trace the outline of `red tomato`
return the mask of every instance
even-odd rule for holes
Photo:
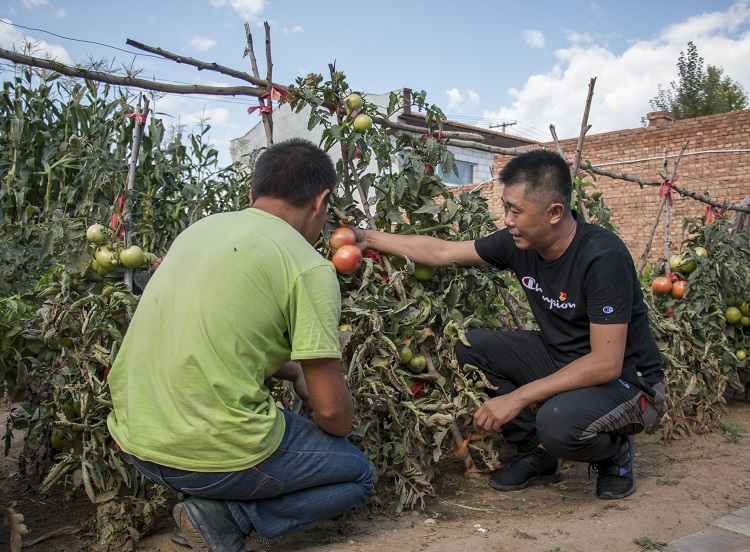
[[[356,236],[354,231],[347,227],[338,227],[333,232],[329,240],[329,243],[332,249],[337,250],[345,245],[356,245]]]
[[[332,261],[337,271],[343,274],[351,274],[357,271],[360,267],[362,263],[362,255],[359,249],[354,245],[347,244],[340,247],[333,256]]]
[[[674,282],[671,289],[671,294],[673,298],[680,299],[683,297],[687,290],[687,282],[682,280]]]
[[[666,294],[670,292],[672,288],[672,283],[670,279],[664,276],[655,278],[652,282],[652,289],[654,293],[661,294]]]

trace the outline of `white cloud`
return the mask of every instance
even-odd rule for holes
[[[594,38],[590,35],[586,33],[581,33],[574,31],[566,31],[566,37],[570,42],[575,43],[585,43],[590,44],[594,42]]]
[[[224,108],[220,107],[205,106],[203,109],[194,111],[190,113],[185,114],[188,124],[198,124],[202,120],[206,120],[209,125],[211,125],[212,129],[225,126],[230,119],[230,111]]]
[[[199,36],[194,36],[189,42],[186,46],[186,48],[201,52],[209,49],[216,45],[217,42],[211,38]]]
[[[447,98],[449,99],[445,108],[447,110],[457,111],[466,104],[475,104],[479,103],[480,97],[477,92],[470,90],[465,91],[465,95],[457,88],[454,87],[446,91]]]
[[[22,0],[23,5],[27,8],[31,9],[48,6],[50,5],[48,0]]]
[[[446,110],[452,110],[457,108],[462,102],[462,97],[460,92],[457,88],[453,88],[446,91],[446,95],[448,96],[448,102],[446,106]]]
[[[66,15],[66,10],[63,8],[58,8],[55,13],[55,17],[59,19],[64,19]]]
[[[25,35],[17,28],[12,26],[12,22],[7,19],[2,19],[6,24],[0,25],[0,47],[10,50],[40,58],[52,59],[61,63],[70,64],[71,59],[67,51],[64,47],[57,45],[50,44],[44,41],[36,39],[29,35]],[[26,44],[31,45],[31,51],[26,51]]]
[[[260,13],[264,10],[266,4],[266,0],[211,0],[212,5],[219,7],[228,6],[238,12],[241,16],[249,21],[258,22]],[[41,0],[33,0],[37,2]]]
[[[282,32],[284,36],[288,36],[292,34],[302,33],[304,29],[300,26],[298,25],[291,28],[285,27],[282,28]]]
[[[522,36],[527,45],[533,48],[543,48],[545,44],[545,40],[544,36],[542,32],[538,30],[529,30],[522,33]]]
[[[723,67],[726,74],[750,92],[750,66],[746,61],[750,56],[750,10],[743,0],[724,12],[706,13],[666,27],[655,39],[635,42],[619,55],[600,45],[579,43],[554,52],[557,62],[546,74],[537,74],[528,78],[522,88],[507,90],[512,104],[490,111],[485,111],[483,117],[495,120],[516,120],[537,129],[548,129],[550,124],[554,124],[559,138],[576,137],[580,129],[589,81],[593,77],[597,78],[589,119],[592,128],[588,134],[638,127],[642,117],[652,110],[649,102],[657,95],[659,85],[665,88],[678,78],[676,63],[681,51],[687,51],[687,42],[692,40],[705,63]]]

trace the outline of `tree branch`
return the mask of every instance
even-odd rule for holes
[[[573,165],[571,169],[571,174],[576,175],[580,167],[582,156],[584,139],[586,134],[591,127],[588,123],[588,119],[593,96],[594,87],[596,81],[596,77],[590,79],[586,102],[576,149]]]
[[[50,70],[70,77],[86,79],[117,85],[155,91],[179,94],[197,94],[227,96],[249,96],[258,97],[265,93],[265,89],[245,86],[220,87],[193,85],[176,85],[138,78],[128,77],[123,77],[66,65],[55,61],[43,59],[16,53],[0,48],[0,57],[18,64]]]
[[[199,70],[208,70],[213,71],[242,80],[263,88],[267,87],[267,82],[244,72],[226,67],[213,62],[204,62],[196,59],[175,54],[157,47],[152,47],[127,38],[126,44],[141,50],[158,55],[176,62],[190,65],[195,67]]]

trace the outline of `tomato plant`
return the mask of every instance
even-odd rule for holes
[[[43,483],[42,490],[63,483],[69,492],[85,492],[101,509],[119,516],[117,503],[128,502],[135,526],[145,529],[143,512],[151,508],[143,499],[145,481],[117,451],[105,428],[111,405],[105,378],[149,274],[145,269],[134,276],[133,292],[123,289],[123,268],[113,262],[123,246],[100,221],[109,221],[127,182],[133,122],[125,116],[136,96],[112,87],[19,70],[18,77],[8,80],[0,90],[0,322],[0,385],[18,405],[9,416],[14,428],[24,431],[24,441],[18,459],[20,474]],[[143,248],[163,255],[178,233],[205,214],[243,208],[249,203],[247,184],[236,167],[217,168],[217,151],[206,142],[207,125],[198,135],[168,134],[159,118],[149,117],[135,174],[137,200],[131,204],[131,231]],[[113,527],[102,517],[100,527]],[[120,537],[128,531],[120,522]],[[152,488],[149,497],[161,494]],[[101,539],[118,537],[107,533]]]
[[[745,363],[737,361],[735,352],[750,347],[750,334],[741,326],[742,314],[741,309],[750,275],[750,236],[732,231],[731,222],[722,218],[708,225],[701,219],[686,219],[684,223],[688,239],[680,245],[681,255],[670,264],[683,270],[687,262],[690,272],[684,273],[684,284],[690,292],[678,291],[676,298],[669,294],[647,296],[652,327],[662,346],[662,354],[669,391],[667,395],[667,414],[660,428],[665,436],[683,435],[696,431],[709,431],[722,416],[723,397],[729,388],[750,396],[750,373]],[[669,259],[662,259],[655,267],[657,274],[669,264]]]

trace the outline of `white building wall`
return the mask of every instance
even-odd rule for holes
[[[449,144],[448,148],[453,154],[456,161],[460,161],[472,164],[474,166],[473,173],[473,182],[478,184],[492,179],[492,171],[494,160],[494,154],[487,152],[455,147]]]
[[[273,111],[273,138],[275,143],[294,137],[299,137],[308,139],[314,143],[319,144],[322,136],[323,129],[322,125],[316,125],[312,130],[308,130],[307,126],[310,114],[310,108],[306,106],[298,113],[293,112],[289,104],[284,104]],[[448,145],[449,149],[454,155],[457,161],[463,161],[474,165],[473,176],[473,183],[479,183],[491,180],[494,157],[491,153],[456,147]],[[254,151],[267,146],[265,130],[259,115],[255,115],[258,121],[255,126],[242,137],[232,140],[230,144],[230,151],[233,162],[242,161]],[[377,95],[373,94],[362,94],[365,102],[374,103],[384,110],[389,106],[390,94]],[[341,157],[341,152],[336,144],[328,152],[335,164]],[[377,164],[373,161],[368,168],[368,172],[377,172]],[[400,112],[391,115],[391,119],[396,121]]]
[[[273,139],[275,143],[294,137],[306,138],[316,144],[320,144],[324,128],[319,123],[311,131],[307,128],[311,110],[307,105],[299,113],[295,113],[288,104],[283,104],[273,111]],[[233,162],[241,161],[256,150],[267,146],[266,132],[258,114],[258,123],[242,137],[230,141],[230,152]],[[383,110],[387,108],[390,100],[390,94],[381,95],[367,94],[362,94],[364,101],[378,105]],[[335,164],[342,156],[339,146],[335,145],[327,152]],[[368,172],[377,172],[377,165],[374,161],[368,168]],[[395,120],[401,112],[397,112],[390,117]]]

